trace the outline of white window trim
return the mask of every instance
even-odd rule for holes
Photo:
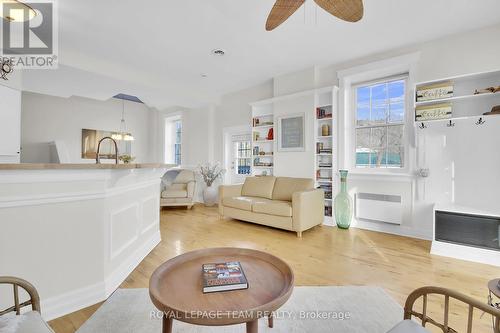
[[[371,63],[355,67],[338,72],[339,84],[339,166],[353,174],[378,175],[411,175],[414,173],[415,155],[415,142],[413,120],[413,108],[412,99],[416,68],[421,53],[410,54]],[[403,168],[357,168],[355,162],[355,145],[356,141],[355,132],[355,122],[356,118],[353,106],[353,99],[354,93],[352,87],[360,83],[381,80],[385,78],[395,77],[403,74],[407,74],[407,89],[405,123],[405,155]]]
[[[167,142],[167,122],[172,123],[177,121],[181,121],[181,125],[183,125],[182,122],[183,121],[181,112],[172,112],[174,113],[165,114],[163,118],[163,143],[164,141],[163,148],[163,159],[166,164],[174,163],[175,154],[174,151],[174,144],[173,139],[174,135],[170,138],[172,142]],[[181,138],[181,164],[183,159],[182,151],[184,131],[182,129]],[[169,154],[166,154],[168,150]],[[169,133],[172,134],[174,133]]]

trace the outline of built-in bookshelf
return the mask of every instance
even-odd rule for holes
[[[315,165],[315,173],[316,187],[324,190],[325,196],[325,223],[329,224],[333,224],[333,202],[334,194],[336,190],[337,150],[335,137],[336,137],[336,99],[337,90],[334,88],[319,92],[316,94],[316,107],[314,116],[315,122],[315,157],[314,161]]]
[[[286,176],[292,176],[288,165],[283,165],[284,161],[295,161],[289,156],[295,154],[300,155],[301,171],[298,177],[311,178],[315,179],[315,187],[325,191],[325,224],[334,226],[333,211],[333,200],[338,190],[337,125],[338,87],[330,86],[275,97],[251,103],[252,113],[252,159],[251,174],[255,176],[265,175]],[[292,114],[306,114],[305,126],[306,144],[305,151],[295,152],[278,151],[277,137],[278,119],[287,113]],[[293,105],[295,99],[300,107]]]
[[[251,171],[252,175],[274,175],[274,116],[272,112],[272,105],[264,105],[259,107],[254,107],[252,111],[252,164]]]
[[[415,86],[414,108],[415,112],[415,121],[421,128],[425,128],[425,123],[432,121],[446,121],[446,125],[453,124],[455,119],[469,118],[473,121],[482,124],[482,122],[478,120],[486,115],[483,114],[490,112],[494,106],[500,106],[500,71],[491,71],[438,79],[436,80],[417,83]]]

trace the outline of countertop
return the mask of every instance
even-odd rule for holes
[[[17,164],[0,164],[0,170],[68,170],[81,169],[83,170],[88,169],[92,170],[107,169],[144,169],[151,168],[149,169],[166,168],[164,169],[176,167],[176,165],[170,164],[152,163],[132,164],[112,164],[104,163],[106,164],[84,163],[67,164],[47,163],[21,163]]]

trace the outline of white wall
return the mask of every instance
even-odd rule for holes
[[[64,98],[26,92],[22,93],[21,148],[21,163],[50,163],[49,142],[56,140],[60,140],[64,142],[67,148],[71,163],[94,163],[94,160],[81,159],[81,137],[83,128],[112,131],[119,131],[122,109],[122,100],[113,99],[102,101],[79,97]],[[125,117],[128,131],[132,133],[135,139],[132,143],[132,155],[136,157],[135,162],[155,162],[151,142],[155,139],[151,130],[154,112],[143,104],[125,101]]]
[[[394,50],[357,59],[344,63],[301,70],[275,78],[272,83],[267,83],[224,96],[217,106],[215,114],[215,160],[223,162],[223,140],[222,129],[226,126],[235,126],[248,125],[250,121],[250,107],[245,103],[285,94],[315,88],[338,84],[337,71],[368,63],[419,51],[420,55],[414,77],[414,81],[423,81],[469,73],[496,70],[500,69],[500,43],[495,43],[490,37],[500,35],[500,24],[486,29],[464,33],[421,44],[417,44]],[[425,201],[419,196],[420,180],[410,184],[416,200],[406,204],[413,210],[413,214],[406,215],[402,227],[381,228],[384,231],[405,234],[425,238],[430,238],[432,234],[432,204],[442,196],[442,187],[436,182],[435,188],[427,180]],[[408,185],[408,179],[402,179],[396,176],[378,179],[379,186],[384,186],[384,191],[401,191],[402,184]],[[366,184],[373,187],[373,181],[360,179],[352,179],[354,184]],[[310,161],[300,161],[305,164],[313,166],[312,156]],[[496,162],[486,157],[482,163]],[[460,198],[464,198],[468,195],[456,194]],[[466,178],[463,184],[470,183]],[[481,184],[486,187],[492,184]]]

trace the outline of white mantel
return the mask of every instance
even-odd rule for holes
[[[11,275],[23,278],[33,283],[40,293],[44,318],[50,320],[106,299],[142,260],[160,241],[159,220],[160,178],[170,166],[164,165],[145,165],[126,168],[79,168],[73,165],[66,168],[42,168],[0,169],[0,275]]]

